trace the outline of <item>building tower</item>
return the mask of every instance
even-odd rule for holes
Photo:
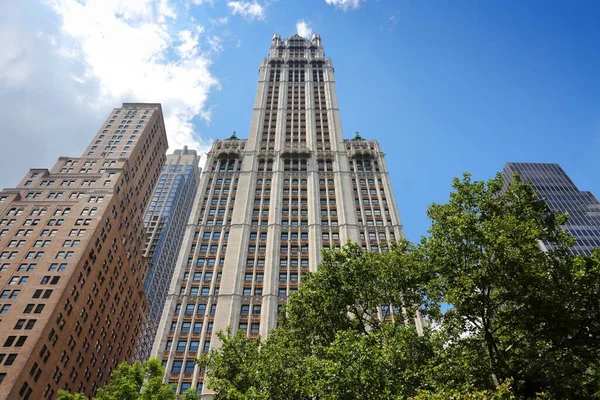
[[[147,241],[143,255],[148,258],[150,263],[144,286],[148,304],[140,341],[137,346],[136,359],[145,360],[149,358],[152,346],[163,309],[177,259],[200,179],[199,157],[195,151],[184,146],[184,150],[175,150],[173,154],[168,154],[144,218],[144,225],[147,230]]]
[[[207,398],[211,395],[203,386],[203,374],[193,360],[216,343],[214,333],[231,327],[235,331],[242,328],[249,337],[265,336],[277,325],[278,313],[288,297],[296,291],[303,275],[318,268],[322,248],[339,248],[348,240],[361,243],[364,248],[375,251],[385,251],[389,243],[404,236],[383,154],[377,142],[363,139],[358,133],[353,140],[343,140],[332,62],[324,56],[320,35],[308,39],[295,35],[285,40],[276,34],[272,40],[268,57],[262,61],[259,71],[258,85],[248,140],[241,140],[235,135],[214,143],[209,153],[173,280],[152,355],[162,358],[166,368],[165,381],[178,384],[178,394],[195,385]]]
[[[111,370],[133,356],[146,302],[143,291],[144,279],[148,266],[142,250],[146,239],[143,220],[145,210],[163,165],[167,142],[160,104],[124,104],[112,111],[81,157],[60,157],[52,169],[32,169],[15,188],[0,191],[0,344],[0,399],[54,399],[59,388],[91,395],[109,379]]]
[[[506,186],[512,182],[514,174],[518,173],[524,181],[528,181],[536,191],[539,198],[543,198],[551,210],[569,214],[569,220],[562,228],[570,233],[576,240],[576,244],[570,248],[571,254],[590,255],[594,248],[600,246],[600,204],[591,192],[580,191],[558,164],[538,163],[506,163],[503,172],[503,178]],[[551,244],[543,242],[544,248],[549,249]]]

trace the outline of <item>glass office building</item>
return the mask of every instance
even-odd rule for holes
[[[144,323],[136,353],[136,358],[142,360],[148,359],[171,281],[196,193],[200,177],[200,170],[198,166],[200,159],[195,150],[189,150],[185,147],[181,150],[176,150],[167,157],[144,218],[144,225],[147,230],[147,239],[144,255],[149,258],[149,268],[144,285],[144,290],[146,294],[147,304]]]
[[[577,243],[571,248],[572,254],[590,255],[594,248],[600,246],[600,204],[594,195],[588,191],[580,191],[558,164],[536,163],[507,163],[504,168],[503,175],[506,183],[512,182],[514,173],[518,173],[524,181],[529,181],[537,193],[539,198],[543,198],[551,209],[560,213],[565,213],[569,214],[569,221],[562,227],[575,237]],[[547,249],[551,246],[547,243],[543,243]]]

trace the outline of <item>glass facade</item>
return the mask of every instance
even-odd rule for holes
[[[540,198],[543,198],[551,209],[560,213],[566,213],[570,216],[568,222],[562,227],[576,238],[576,243],[571,249],[572,254],[589,255],[595,247],[600,247],[600,204],[593,194],[587,191],[580,191],[558,164],[534,163],[507,163],[504,168],[503,175],[506,183],[512,181],[514,173],[518,173],[524,181],[530,182]],[[544,243],[545,248],[550,248],[549,243]]]
[[[144,284],[144,289],[147,299],[146,317],[139,344],[136,353],[136,358],[142,360],[148,359],[163,309],[181,245],[183,241],[186,225],[191,212],[200,177],[200,170],[198,166],[200,158],[195,151],[185,148],[168,155],[148,206],[144,219],[144,225],[147,230],[147,240],[144,254],[149,260],[149,268]]]

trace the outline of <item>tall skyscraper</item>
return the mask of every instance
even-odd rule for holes
[[[163,309],[181,245],[200,179],[199,157],[195,151],[185,148],[181,150],[175,150],[173,154],[168,154],[144,218],[148,241],[144,250],[144,256],[150,258],[150,264],[144,286],[148,305],[141,335],[136,354],[136,359],[145,360],[149,358],[151,349]]]
[[[214,332],[232,327],[233,331],[244,330],[249,337],[265,336],[277,325],[278,313],[290,294],[295,293],[304,274],[316,270],[321,258],[321,248],[339,248],[348,240],[361,243],[364,248],[374,251],[385,251],[391,242],[404,236],[383,154],[376,140],[364,140],[359,134],[352,140],[343,140],[332,62],[324,54],[319,34],[308,39],[295,35],[285,40],[275,34],[267,58],[262,61],[259,71],[258,85],[248,140],[238,139],[236,135],[214,143],[208,155],[190,220],[153,351],[166,365],[165,380],[178,385],[178,394],[195,385],[205,394],[209,392],[203,386],[203,374],[194,363],[195,358],[215,344]]]
[[[589,255],[595,247],[600,247],[600,204],[593,194],[587,191],[580,191],[558,164],[534,163],[506,163],[502,174],[506,185],[513,181],[514,173],[518,173],[524,181],[529,181],[536,191],[539,198],[543,198],[551,209],[557,212],[569,214],[569,220],[562,228],[572,234],[576,240],[576,244],[569,250],[574,254]],[[552,246],[548,243],[542,243],[547,249]]]
[[[124,104],[112,111],[88,147],[80,157],[60,157],[52,169],[32,169],[15,188],[0,191],[0,361],[0,399],[54,399],[59,388],[83,392],[90,395],[108,380],[112,369],[120,362],[132,358],[140,329],[146,300],[143,293],[144,278],[149,265],[142,251],[146,240],[143,217],[164,161],[167,141],[160,104]]]

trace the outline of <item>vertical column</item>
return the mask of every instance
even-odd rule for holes
[[[378,152],[378,163],[380,172],[378,176],[382,181],[388,204],[387,204],[390,214],[389,219],[391,220],[397,240],[404,237],[401,220],[391,183],[389,177],[389,175],[383,154],[380,152],[379,145],[376,143],[376,148]]]
[[[279,261],[281,230],[282,188],[283,184],[282,172],[283,168],[281,159],[274,160],[271,191],[267,237],[265,265],[263,287],[263,293],[260,322],[260,333],[261,337],[266,337],[271,329],[275,328],[277,323],[278,285]]]
[[[248,152],[243,156],[241,170],[237,187],[238,189],[232,217],[232,221],[228,242],[236,245],[229,246],[225,257],[217,309],[214,322],[214,331],[225,330],[230,326],[236,329],[239,318],[242,290],[243,289],[246,253],[248,245],[252,210],[253,189],[256,181],[256,154]],[[215,340],[215,345],[219,344]]]
[[[320,252],[322,247],[322,231],[320,218],[319,187],[319,182],[320,176],[318,172],[318,165],[315,152],[312,152],[307,166],[308,172],[307,186],[308,202],[309,245],[309,265],[310,271],[315,272],[321,260],[321,256]]]
[[[260,143],[264,114],[264,107],[266,99],[268,80],[270,69],[266,60],[263,61],[259,70],[259,78],[256,96],[255,97],[253,112],[251,121],[246,150],[249,151],[256,151],[260,149]]]

